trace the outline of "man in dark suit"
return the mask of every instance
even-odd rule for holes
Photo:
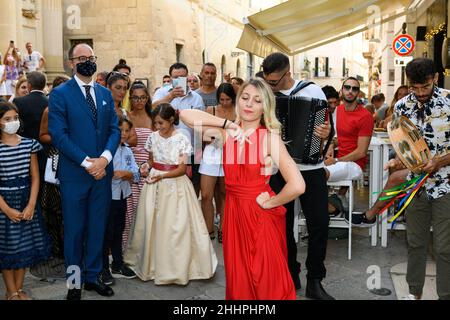
[[[45,109],[48,105],[48,99],[44,91],[47,80],[45,74],[37,71],[34,71],[27,74],[27,79],[29,94],[23,97],[15,98],[13,102],[19,110],[19,115],[23,125],[23,131],[21,135],[28,138],[39,140],[39,132],[42,115]]]
[[[39,134],[42,115],[48,104],[48,99],[44,91],[47,80],[45,73],[34,71],[27,74],[27,79],[29,94],[23,97],[16,98],[12,101],[18,108],[23,130],[20,135],[25,137],[34,139],[39,141]],[[46,158],[45,151],[41,150],[38,154],[39,171],[42,183],[45,170]]]
[[[103,266],[102,255],[103,242],[111,198],[111,186],[113,171],[111,160],[120,142],[120,132],[111,92],[93,81],[93,76],[96,71],[96,57],[91,47],[86,44],[79,44],[69,49],[69,60],[75,74],[71,80],[52,90],[49,102],[49,131],[52,137],[52,142],[60,153],[58,172],[60,184],[64,222],[64,249],[68,289],[67,300],[81,300],[81,283],[85,290],[95,290],[99,295],[112,296],[115,292],[102,282],[100,275]]]

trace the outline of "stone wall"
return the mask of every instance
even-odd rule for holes
[[[64,53],[70,48],[71,40],[92,39],[95,53],[98,57],[98,71],[111,70],[122,57],[132,69],[132,77],[137,78],[149,78],[152,91],[161,85],[163,75],[167,74],[170,65],[177,61],[177,48],[182,48],[178,54],[180,62],[185,63],[191,72],[199,73],[204,60],[215,63],[218,70],[218,84],[222,77],[221,71],[235,75],[240,65],[240,76],[246,78],[247,74],[246,70],[248,54],[236,48],[243,27],[242,19],[263,6],[270,6],[280,1],[264,1],[250,8],[247,0],[114,0],[109,1],[63,0],[64,15],[67,20],[71,16],[65,12],[72,6],[79,6],[81,21],[79,28],[71,28],[64,24]],[[255,57],[253,65],[253,73],[258,72],[261,59]]]

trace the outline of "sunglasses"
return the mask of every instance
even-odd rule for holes
[[[263,79],[267,82],[266,83],[273,87],[276,87],[285,76],[288,72],[290,70],[287,70],[277,81],[273,80],[268,80],[265,78]]]
[[[360,87],[347,85],[343,85],[343,88],[348,91],[358,92],[360,91]]]

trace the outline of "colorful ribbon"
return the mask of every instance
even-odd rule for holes
[[[380,197],[379,201],[391,200],[383,209],[379,211],[379,215],[386,210],[394,204],[396,200],[401,199],[399,203],[397,208],[398,212],[391,218],[389,220],[392,230],[394,227],[397,219],[404,211],[409,205],[414,197],[423,185],[430,175],[428,173],[417,176],[410,180],[405,182],[398,186],[393,188],[381,191],[386,196]]]

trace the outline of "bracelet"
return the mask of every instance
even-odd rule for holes
[[[225,129],[226,125],[228,120],[226,118],[223,124],[222,129]]]

